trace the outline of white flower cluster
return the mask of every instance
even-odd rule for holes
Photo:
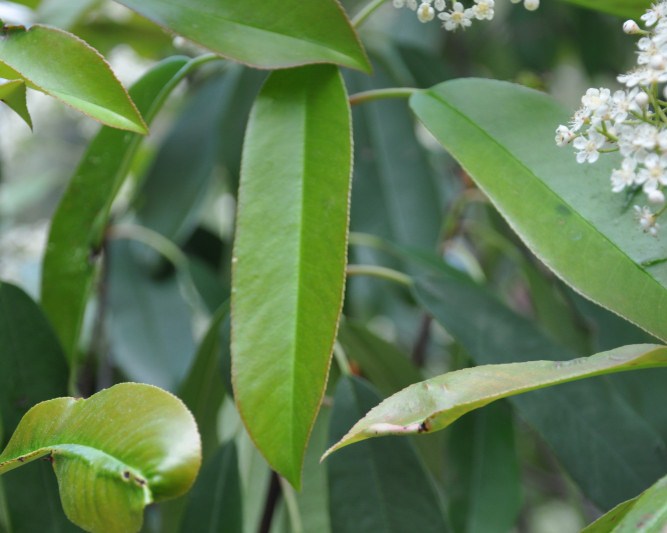
[[[473,20],[491,20],[494,16],[495,0],[474,0],[472,7],[465,7],[463,3],[456,0],[449,9],[446,0],[393,0],[394,7],[399,8],[406,7],[416,12],[419,21],[425,23],[437,18],[443,21],[443,26],[446,30],[450,31],[471,26]],[[509,0],[513,3],[523,2],[525,8],[532,11],[539,7],[539,0]]]
[[[595,163],[603,152],[619,152],[623,158],[620,168],[614,169],[610,177],[612,191],[617,193],[627,190],[633,193],[642,191],[654,208],[634,206],[636,217],[643,231],[656,237],[659,226],[657,219],[667,208],[665,204],[665,188],[667,184],[667,102],[660,99],[659,85],[667,82],[667,0],[653,5],[641,18],[647,28],[643,31],[636,22],[629,20],[623,26],[625,33],[642,35],[638,42],[637,67],[631,71],[618,77],[618,81],[627,88],[613,92],[606,88],[589,88],[581,100],[582,105],[574,115],[569,126],[561,125],[556,129],[556,142],[559,147],[572,143],[577,152],[576,157],[579,163]]]

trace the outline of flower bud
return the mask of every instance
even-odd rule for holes
[[[540,1],[538,0],[524,0],[524,6],[527,10],[532,11],[536,11],[539,7]]]
[[[641,32],[641,30],[639,26],[634,20],[630,19],[624,22],[623,27],[623,31],[627,34],[636,34]]]
[[[432,6],[428,3],[422,2],[419,6],[417,10],[417,16],[420,22],[425,23],[430,21],[434,19],[435,15],[435,11]]]

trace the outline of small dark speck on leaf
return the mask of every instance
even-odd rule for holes
[[[430,425],[428,422],[428,420],[424,420],[419,426],[418,429],[418,433],[424,433],[429,431],[430,429]]]

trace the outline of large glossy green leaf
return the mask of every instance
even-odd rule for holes
[[[7,27],[0,33],[0,77],[23,79],[29,87],[43,92],[58,99],[108,126],[145,134],[147,127],[139,112],[103,57],[83,41],[72,34],[47,26],[36,25],[27,30],[23,27]]]
[[[90,144],[61,201],[52,220],[48,243],[44,259],[41,295],[42,304],[60,339],[67,356],[71,361],[75,354],[85,308],[96,269],[97,261],[112,202],[124,180],[129,166],[141,139],[140,135],[103,128]],[[130,94],[147,121],[151,121],[175,86],[198,64],[197,60],[189,60],[183,57],[173,57],[160,62],[142,77],[131,89]]]
[[[415,449],[408,440],[382,440],[363,443],[358,446],[344,450],[329,459],[327,465],[329,480],[329,503],[332,531],[344,533],[405,532],[412,531],[440,533],[448,531],[438,494],[432,479],[419,459]],[[337,386],[330,428],[330,439],[338,439],[352,422],[362,415],[380,399],[377,393],[365,382],[357,378],[342,378]]]
[[[651,0],[565,0],[569,3],[583,7],[622,17],[637,18],[649,8],[651,4]]]
[[[26,98],[26,88],[24,80],[11,80],[1,83],[0,84],[0,100],[8,106],[20,116],[28,126],[32,128],[32,121],[27,107]]]
[[[498,402],[464,416],[453,428],[448,438],[448,459],[447,477],[449,481],[447,487],[449,516],[454,530],[463,533],[505,533],[512,529],[521,508],[521,485],[520,472],[515,444],[512,411],[505,402]]]
[[[624,199],[609,192],[609,177],[614,164],[618,162],[614,157],[606,158],[594,165],[579,165],[570,150],[557,148],[552,138],[554,126],[568,121],[568,114],[548,95],[504,82],[476,79],[463,79],[441,84],[411,97],[410,104],[418,117],[473,178],[532,251],[561,278],[588,298],[628,319],[663,340],[667,340],[667,325],[662,310],[667,309],[667,262],[646,266],[647,262],[663,257],[655,240],[638,230],[631,211],[623,208]]]
[[[537,361],[480,366],[451,372],[410,386],[382,402],[352,427],[348,433],[326,453],[325,457],[341,447],[369,438],[386,435],[399,435],[424,433],[445,428],[464,414],[499,399],[575,380],[623,371],[667,366],[667,347],[656,345],[631,345],[588,357],[565,361]]]
[[[179,496],[190,488],[199,470],[201,459],[201,443],[194,418],[181,401],[163,390],[148,385],[125,383],[101,391],[88,399],[60,398],[39,403],[25,415],[0,457],[0,474],[45,456],[52,464],[58,479],[62,504],[68,518],[88,531],[103,533],[123,533],[140,531],[144,507],[152,502]]]
[[[241,2],[234,0],[192,0],[185,2],[158,0],[117,0],[121,3],[163,26],[223,56],[260,68],[283,68],[312,63],[328,62],[368,71],[370,66],[358,39],[339,4],[334,0],[248,0]]]
[[[338,69],[324,65],[276,72],[270,76],[253,109],[245,141],[233,262],[232,301],[232,350],[235,397],[241,415],[254,441],[272,466],[295,486],[299,485],[305,447],[323,395],[342,302],[345,273],[351,158],[350,118],[346,93]]]

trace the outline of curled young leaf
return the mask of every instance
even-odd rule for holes
[[[44,456],[52,463],[57,477],[64,511],[72,522],[93,533],[123,533],[140,531],[143,520],[143,510],[149,503],[179,496],[192,486],[201,464],[201,442],[194,418],[178,398],[156,387],[142,384],[124,383],[99,392],[87,399],[59,398],[39,403],[26,413],[0,457],[0,475]]]

